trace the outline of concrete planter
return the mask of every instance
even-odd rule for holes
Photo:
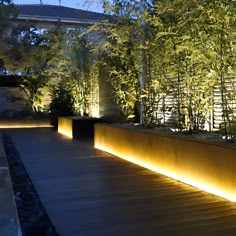
[[[142,130],[102,124],[97,124],[95,127],[95,147],[137,164],[171,177],[219,196],[236,202],[236,148],[225,145],[217,145],[215,144],[182,138],[161,135],[148,132]]]
[[[97,118],[76,117],[75,117],[59,117],[58,120],[58,132],[67,136],[74,139],[92,139],[94,136],[94,124],[97,123],[101,122],[101,119]]]

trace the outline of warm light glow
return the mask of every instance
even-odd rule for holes
[[[110,149],[102,145],[96,143],[95,148],[96,148],[112,154],[128,161],[146,168],[148,169],[164,175],[182,182],[200,189],[218,196],[231,201],[236,202],[236,198],[235,193],[229,194],[225,193],[224,189],[215,188],[210,185],[200,181],[199,179],[191,179],[181,176],[177,173],[168,171],[168,170],[158,168],[157,166],[150,165],[149,163],[143,162],[134,157],[124,156],[119,152],[120,151]]]
[[[99,106],[100,102],[99,101],[99,79],[96,75],[92,80],[93,80],[90,94],[90,98],[89,111],[89,116],[91,117],[98,118],[102,117],[100,115],[99,109],[100,111]],[[99,73],[98,71],[95,73]]]
[[[98,107],[93,107],[91,110],[91,117],[98,118],[100,118],[99,111],[99,107],[97,106]]]
[[[3,124],[0,124],[0,129],[11,129],[15,128],[13,129],[18,128],[46,128],[53,127],[49,124],[30,124],[14,123],[5,124],[7,123]]]
[[[59,133],[68,137],[72,139],[73,137],[72,133],[70,129],[61,129],[57,131],[59,132],[57,133]]]
[[[63,117],[59,117],[58,120],[58,133],[62,134],[70,138],[73,138],[73,122],[71,118]]]

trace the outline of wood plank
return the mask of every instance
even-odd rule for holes
[[[53,223],[61,236],[96,235],[188,235],[235,235],[236,205],[228,201],[148,170],[93,148],[93,144],[88,142],[81,142],[68,139],[50,129],[30,129],[6,130],[12,137],[28,172]]]

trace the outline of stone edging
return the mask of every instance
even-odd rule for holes
[[[21,228],[19,221],[18,213],[17,211],[15,199],[12,184],[12,182],[6,157],[1,136],[0,137],[0,208],[1,206],[0,217],[2,223],[4,224],[0,224],[0,235],[16,236],[20,236],[22,235]]]
[[[7,159],[12,180],[12,184],[15,195],[15,200],[21,226],[22,234],[25,236],[59,236],[48,215],[31,180],[27,172],[15,146],[10,136],[4,133],[3,138],[3,143]]]

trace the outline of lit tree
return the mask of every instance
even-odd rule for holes
[[[233,128],[234,114],[230,104],[235,101],[235,85],[234,79],[236,75],[236,59],[235,55],[236,43],[236,32],[235,28],[236,20],[236,2],[228,0],[220,1],[211,1],[210,0],[202,2],[201,7],[202,12],[201,17],[201,22],[204,29],[202,36],[204,42],[202,45],[202,53],[205,57],[208,68],[209,76],[216,81],[216,87],[220,90],[221,96],[221,100],[223,124],[223,128],[227,137]]]
[[[43,106],[43,99],[45,90],[47,86],[48,78],[44,72],[47,67],[50,60],[55,56],[55,52],[51,50],[52,44],[49,40],[49,33],[41,31],[41,30],[30,24],[19,24],[12,29],[12,31],[5,37],[9,45],[4,51],[3,58],[5,67],[12,72],[11,73],[20,75],[19,79],[17,80],[19,85],[25,93],[32,107],[32,110],[36,112],[40,110]]]
[[[51,80],[55,82],[52,86],[52,90],[51,94],[52,100],[51,109],[56,113],[61,113],[57,115],[71,115],[92,116],[91,108],[92,98],[92,94],[98,85],[98,74],[97,57],[94,55],[93,50],[86,35],[73,30],[62,34],[61,35],[61,39],[56,50],[59,54],[50,63],[47,73]],[[60,108],[65,101],[67,102],[63,106],[68,108],[64,111],[60,111]]]

